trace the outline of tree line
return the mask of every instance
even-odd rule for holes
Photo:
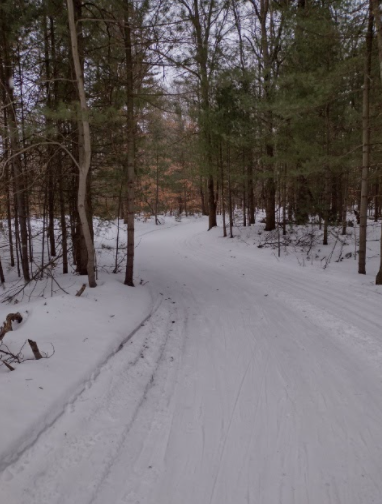
[[[288,223],[303,224],[313,220],[323,229],[323,245],[327,244],[330,225],[340,225],[346,235],[349,211],[355,212],[359,221],[358,273],[366,273],[366,233],[368,216],[377,221],[381,215],[381,117],[382,27],[379,0],[364,2],[347,0],[117,0],[86,2],[80,0],[0,0],[0,214],[10,264],[27,283],[43,272],[47,265],[59,260],[65,274],[73,264],[78,273],[89,276],[89,286],[96,286],[93,216],[124,219],[128,227],[125,284],[134,286],[134,216],[141,211],[153,215],[158,225],[161,211],[208,214],[208,229],[217,226],[217,214],[222,214],[224,236],[233,235],[234,210],[240,208],[244,226],[254,224],[257,208],[265,211],[265,231],[272,231],[279,225],[286,234]],[[37,239],[42,251],[42,259],[36,260]],[[5,281],[0,256],[0,281]],[[382,283],[382,265],[376,281]]]

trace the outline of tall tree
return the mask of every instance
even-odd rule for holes
[[[370,3],[369,10],[369,16],[365,50],[365,65],[363,91],[363,108],[362,131],[363,156],[362,161],[362,174],[361,195],[360,218],[359,252],[358,263],[358,273],[362,274],[366,274],[366,251],[367,229],[368,193],[368,184],[370,160],[370,82],[372,54],[373,28],[373,20],[372,7]]]
[[[176,14],[180,11],[182,22],[189,28],[181,32],[181,36],[186,38],[185,50],[183,54],[174,56],[173,61],[180,67],[191,73],[197,80],[200,110],[199,125],[204,156],[205,170],[207,174],[208,200],[209,230],[217,225],[216,215],[217,211],[217,193],[215,189],[217,174],[213,160],[211,129],[211,118],[212,84],[222,53],[221,45],[225,34],[229,29],[227,25],[229,10],[229,2],[218,0],[212,0],[208,2],[200,0],[176,0],[174,9]],[[177,36],[179,41],[179,33]]]
[[[126,136],[127,134],[127,162],[126,166],[127,190],[127,221],[128,231],[127,260],[125,280],[125,284],[129,286],[134,286],[134,281],[133,277],[134,269],[134,226],[135,210],[134,187],[135,172],[134,137],[135,126],[134,121],[134,96],[133,63],[132,32],[131,28],[132,10],[132,2],[129,0],[125,0],[124,7],[124,42],[125,46],[126,86],[127,125]]]
[[[91,160],[91,141],[89,119],[89,115],[86,98],[84,83],[83,68],[81,64],[78,45],[78,37],[75,19],[73,0],[67,0],[68,16],[72,55],[75,70],[76,82],[80,105],[78,125],[78,147],[79,153],[78,170],[79,174],[78,191],[78,200],[77,198],[78,211],[87,251],[87,272],[90,287],[96,287],[95,268],[95,254],[92,236],[87,216],[86,206],[87,192],[87,180],[89,172]]]
[[[378,0],[371,0],[371,3],[376,26],[378,47],[379,64],[380,76],[382,83],[382,24],[381,13]],[[376,277],[376,284],[381,285],[382,283],[382,224],[381,226],[381,234],[380,261],[380,265],[379,270]]]
[[[259,58],[258,62],[261,72],[262,97],[264,105],[263,127],[265,142],[265,153],[266,193],[266,223],[265,230],[270,231],[276,228],[275,212],[276,200],[276,194],[275,171],[273,162],[275,141],[274,134],[274,116],[272,108],[272,103],[274,96],[275,85],[280,67],[279,56],[282,45],[282,36],[284,24],[283,11],[279,12],[275,9],[275,5],[269,0],[249,0],[251,6],[260,26],[258,31],[255,24],[253,36],[257,46],[259,47]]]
[[[0,57],[0,75],[1,85],[5,94],[5,106],[7,109],[8,133],[10,141],[11,155],[10,157],[13,175],[14,188],[16,203],[18,226],[20,230],[21,254],[21,260],[23,275],[26,282],[30,280],[28,245],[28,235],[27,212],[25,185],[25,176],[22,161],[22,145],[20,141],[19,123],[17,115],[16,104],[14,93],[14,77],[13,73],[15,64],[14,56],[15,54],[14,47],[16,26],[14,16],[11,20],[10,11],[10,6],[8,0],[0,0],[0,42],[1,46]]]

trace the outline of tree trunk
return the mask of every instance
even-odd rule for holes
[[[379,181],[377,180],[374,186],[374,222],[378,222],[379,212]]]
[[[5,279],[2,265],[1,258],[0,259],[0,283],[3,284],[5,283]]]
[[[243,223],[243,227],[247,227],[247,216],[246,185],[246,171],[245,152],[243,148],[243,157],[242,162],[243,160],[242,173],[242,181],[243,179],[242,188],[243,195],[242,198],[242,203]]]
[[[224,174],[223,157],[222,146],[220,142],[219,151],[220,170],[221,182],[221,206],[222,210],[223,230],[223,237],[227,237],[226,217],[225,212],[225,205],[224,184]]]
[[[349,172],[347,169],[346,173],[345,182],[344,180],[343,197],[342,218],[342,234],[344,237],[347,233],[347,212],[348,196],[349,176]]]
[[[200,189],[201,207],[202,215],[206,216],[208,214],[206,206],[206,202],[205,195],[203,187],[203,180],[201,176],[200,178]]]
[[[68,255],[67,236],[67,232],[65,210],[65,204],[63,188],[63,174],[61,153],[59,151],[58,155],[59,177],[59,192],[60,214],[60,223],[62,236],[61,240],[62,244],[63,264],[63,274],[68,274]]]
[[[5,91],[5,95],[8,115],[8,127],[11,151],[13,156],[12,163],[14,182],[14,189],[16,201],[18,222],[20,230],[21,246],[21,264],[25,282],[30,280],[28,249],[28,240],[27,217],[25,197],[24,176],[21,159],[20,155],[17,154],[20,148],[20,144],[13,88],[13,83],[12,66],[8,41],[6,21],[4,15],[0,22],[1,36],[0,43],[2,47],[2,53],[0,57],[0,81]]]
[[[229,220],[230,238],[233,238],[233,214],[232,199],[231,178],[230,154],[230,150],[228,146],[227,158],[228,176],[228,193],[229,213]]]
[[[371,3],[376,26],[377,30],[378,54],[379,58],[379,63],[380,77],[382,82],[382,25],[381,14],[379,6],[379,0],[371,0]],[[376,277],[376,284],[382,284],[382,225],[381,228],[381,239],[380,262],[380,266],[379,271]]]
[[[12,226],[11,197],[11,185],[9,172],[9,168],[7,165],[4,170],[6,193],[7,223],[8,221],[8,235],[10,254],[10,260],[11,268],[15,266],[13,241]],[[9,152],[9,144],[7,136],[4,140],[4,161],[8,160]],[[3,110],[4,128],[6,132],[8,130],[7,109],[5,106]],[[3,100],[5,104],[6,98],[5,90],[3,87]]]
[[[358,269],[358,274],[366,274],[366,253],[367,231],[368,188],[368,183],[370,159],[370,134],[369,111],[371,59],[372,51],[373,27],[373,16],[370,4],[369,11],[369,17],[367,34],[366,39],[366,50],[363,95],[363,116],[362,125],[363,131],[362,135],[363,151],[363,156],[362,160],[363,164],[362,171],[361,194],[360,217],[359,246]]]
[[[253,173],[253,169],[252,152],[253,151],[249,150],[248,157],[247,177],[248,199],[248,225],[250,226],[255,224],[255,209],[254,194]]]
[[[267,135],[266,143],[267,167],[266,200],[266,222],[265,231],[273,231],[276,227],[275,211],[276,197],[276,186],[274,178],[274,169],[270,162],[274,155],[273,146],[273,114],[271,108],[265,111]],[[270,3],[266,0],[260,0],[260,14],[257,10],[257,13],[261,27],[261,43],[263,63],[263,83],[264,95],[266,103],[270,107],[272,90],[271,76],[272,64],[272,55],[270,54],[269,39],[269,28],[267,24],[267,18],[270,12],[271,16],[273,11],[270,11]]]
[[[133,94],[134,90],[133,73],[132,37],[130,24],[131,12],[133,5],[131,0],[124,0],[124,21],[125,25],[124,32],[126,75],[127,115],[127,164],[126,168],[127,184],[127,217],[128,233],[127,256],[127,260],[125,280],[125,285],[134,286],[133,276],[134,272],[134,228],[135,206],[134,181],[135,177],[134,157],[134,135],[135,131],[134,116],[134,99]]]
[[[215,200],[214,181],[213,176],[209,175],[208,180],[208,184],[209,206],[209,230],[217,226],[216,211],[217,205]]]
[[[285,164],[284,167],[283,187],[283,236],[286,236],[286,216],[287,196],[287,164]]]
[[[91,146],[90,127],[88,117],[88,112],[84,87],[83,72],[80,60],[78,46],[78,38],[75,20],[74,11],[73,0],[67,0],[69,26],[73,61],[75,71],[77,88],[80,102],[81,116],[78,125],[79,133],[78,137],[79,153],[79,165],[78,163],[79,174],[77,204],[79,217],[87,251],[87,272],[90,287],[96,287],[95,270],[95,253],[93,245],[92,237],[86,210],[87,188],[87,179],[90,167],[91,159]]]
[[[331,197],[331,178],[330,173],[329,166],[325,166],[324,169],[325,186],[324,197],[324,228],[323,245],[328,245],[328,231],[330,215]],[[329,119],[330,109],[328,104],[325,109],[326,125],[326,153],[329,157],[330,147],[330,123]]]
[[[276,187],[273,173],[269,175],[266,186],[266,222],[265,231],[273,231],[276,227],[275,213],[276,191]]]
[[[156,184],[155,203],[155,224],[157,225],[159,224],[158,217],[159,194],[159,158],[158,151],[157,149],[156,162]]]
[[[382,285],[382,223],[381,225],[381,229],[380,246],[380,265],[379,270],[376,277],[376,284],[378,285]]]
[[[50,244],[50,253],[52,257],[56,256],[56,252],[54,228],[54,179],[53,158],[54,156],[52,147],[48,145],[48,159],[47,168],[48,176],[47,174],[48,202],[48,233]],[[51,71],[51,65],[49,51],[49,41],[47,23],[47,18],[44,14],[43,19],[44,43],[45,71],[45,75],[46,81],[45,85],[46,89],[46,94],[47,106],[50,110],[52,107]],[[48,131],[51,129],[52,123],[51,119],[47,117],[47,125]]]

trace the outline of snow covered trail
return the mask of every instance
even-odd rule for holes
[[[158,307],[152,317],[104,367],[89,387],[16,463],[8,467],[0,478],[0,502],[11,504],[278,504],[380,504],[382,500],[382,375],[381,292],[359,282],[349,292],[349,282],[323,272],[281,264],[273,257],[265,257],[252,247],[239,247],[234,242],[218,238],[221,229],[205,233],[205,220],[147,234],[138,248],[140,275],[147,281],[158,301]]]

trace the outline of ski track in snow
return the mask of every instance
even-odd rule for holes
[[[158,308],[123,348],[106,362],[97,375],[57,421],[42,433],[36,442],[0,476],[0,502],[10,504],[301,504],[381,504],[382,500],[382,343],[379,293],[359,284],[350,290],[346,282],[326,274],[279,263],[272,257],[257,256],[255,247],[239,248],[232,241],[216,239],[219,229],[206,233],[204,220],[145,235],[139,248],[138,269],[158,300]]]

